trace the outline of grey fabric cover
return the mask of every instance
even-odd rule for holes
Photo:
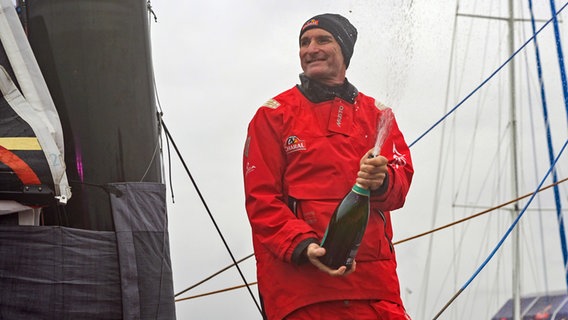
[[[174,319],[175,315],[171,261],[169,253],[169,240],[167,231],[167,221],[165,195],[166,191],[164,184],[154,183],[119,183],[109,185],[111,190],[111,204],[118,246],[120,270],[122,282],[122,294],[124,319]]]

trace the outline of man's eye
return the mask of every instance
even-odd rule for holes
[[[320,38],[319,40],[318,38],[318,43],[321,44],[325,44],[331,42],[331,39],[327,38]]]
[[[310,41],[308,39],[304,39],[300,41],[300,46],[304,47],[309,45]]]

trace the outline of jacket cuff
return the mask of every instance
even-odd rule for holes
[[[312,243],[318,243],[318,240],[315,238],[309,238],[302,241],[297,245],[292,254],[291,260],[293,264],[300,265],[308,261],[307,257],[306,252],[307,247]]]

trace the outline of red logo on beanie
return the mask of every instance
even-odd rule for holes
[[[302,31],[308,27],[311,26],[318,26],[319,24],[319,20],[314,19],[310,19],[312,20],[307,21],[302,28]]]

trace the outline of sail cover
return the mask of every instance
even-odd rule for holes
[[[3,201],[12,200],[35,207],[48,205],[57,202],[64,205],[71,196],[65,169],[63,135],[59,117],[39,67],[36,61],[12,1],[8,0],[0,0],[0,89],[1,93],[0,102],[0,208]]]

